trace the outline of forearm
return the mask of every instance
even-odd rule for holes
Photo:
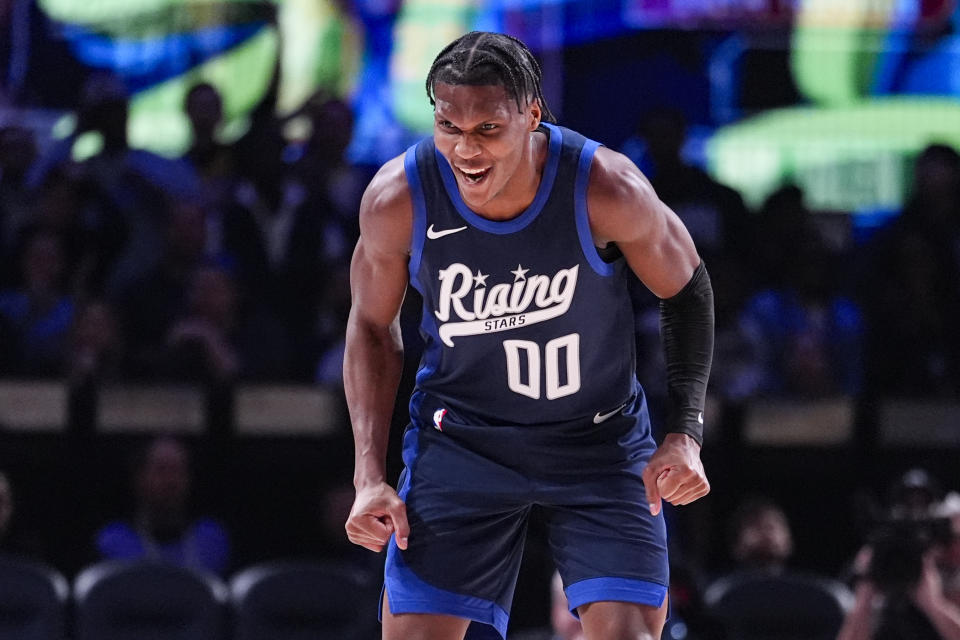
[[[707,387],[712,361],[714,334],[713,292],[709,276],[701,262],[685,287],[673,297],[662,300],[660,304],[661,332],[665,350],[669,407],[667,432],[687,434],[701,444],[703,435],[703,414]]]
[[[943,640],[960,640],[960,609],[944,598],[939,598],[934,602],[919,605]]]
[[[874,592],[871,585],[863,583],[858,586],[854,605],[845,618],[836,640],[871,640],[873,631],[874,617],[873,606]]]
[[[403,363],[403,351],[398,322],[394,322],[388,327],[378,327],[362,322],[352,314],[347,328],[344,364],[344,387],[354,435],[355,451],[354,485],[359,489],[385,480],[385,469],[391,419]]]

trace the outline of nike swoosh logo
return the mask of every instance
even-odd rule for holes
[[[611,411],[603,413],[597,412],[593,418],[593,421],[595,424],[599,424],[607,420],[614,415],[622,411],[626,405],[626,402],[615,409]]]
[[[466,225],[458,228],[447,229],[438,231],[434,230],[434,226],[431,224],[427,231],[427,237],[430,239],[436,239],[468,229]]]

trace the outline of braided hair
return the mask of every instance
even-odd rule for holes
[[[429,71],[426,80],[426,90],[431,105],[435,106],[434,87],[437,82],[454,85],[502,85],[507,94],[517,102],[518,111],[522,112],[524,104],[531,96],[537,100],[540,106],[543,120],[549,122],[557,122],[546,103],[541,86],[541,68],[531,52],[521,40],[505,34],[473,31],[453,41],[438,54]]]

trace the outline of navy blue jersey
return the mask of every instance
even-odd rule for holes
[[[451,166],[436,149],[431,137],[408,149],[404,164],[414,203],[413,241],[409,266],[411,282],[424,298],[421,332],[426,344],[411,403],[411,415],[429,424],[431,413],[441,429],[443,416],[436,406],[453,411],[459,420],[478,425],[525,425],[555,423],[591,416],[599,420],[623,406],[636,395],[634,317],[627,289],[627,265],[622,258],[610,264],[600,259],[592,239],[587,214],[587,185],[591,163],[598,144],[569,129],[545,123],[541,128],[549,137],[549,150],[538,190],[531,206],[510,221],[492,221],[477,215],[462,201]]]

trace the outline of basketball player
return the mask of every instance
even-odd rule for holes
[[[382,620],[386,640],[460,640],[472,620],[491,625],[505,637],[528,515],[535,504],[543,510],[551,548],[572,611],[579,614],[588,640],[659,638],[665,620],[668,573],[661,498],[680,506],[704,496],[710,489],[699,457],[704,404],[713,340],[712,288],[692,241],[675,214],[659,201],[644,176],[623,156],[556,124],[542,96],[540,69],[529,50],[516,38],[474,31],[449,44],[434,61],[425,86],[435,110],[434,134],[381,168],[364,195],[360,215],[361,236],[352,261],[352,307],[347,331],[345,385],[356,442],[355,501],[346,528],[351,541],[375,551],[387,548]],[[660,299],[671,410],[667,434],[658,449],[653,439],[644,396],[635,378],[634,321],[625,285],[631,269]],[[404,436],[404,470],[396,493],[385,478],[385,450],[402,361],[398,314],[408,281],[422,293],[425,350],[410,404],[411,423]]]

